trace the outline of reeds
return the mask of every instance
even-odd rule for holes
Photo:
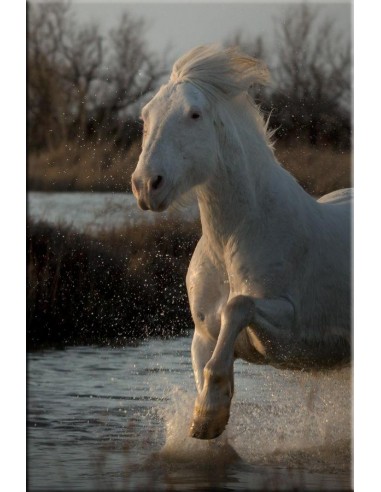
[[[332,191],[342,188],[347,188],[352,186],[352,155],[350,151],[338,151],[329,146],[314,146],[306,144],[290,143],[279,144],[275,146],[275,154],[278,160],[298,181],[305,190],[312,195],[317,196],[321,196]]]
[[[109,232],[100,232],[95,236],[88,233],[79,233],[67,227],[55,226],[40,222],[28,224],[27,273],[28,304],[27,309],[27,343],[29,350],[50,346],[59,347],[80,344],[120,345],[149,336],[172,336],[186,333],[192,326],[185,285],[185,277],[190,258],[200,234],[197,223],[175,223],[170,220],[163,220],[151,225],[141,225],[123,228]]]

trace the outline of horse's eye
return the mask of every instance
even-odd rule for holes
[[[192,119],[196,119],[200,118],[200,113],[194,111],[194,112],[191,113],[191,117]]]

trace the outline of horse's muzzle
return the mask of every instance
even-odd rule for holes
[[[167,204],[165,199],[163,199],[163,195],[165,180],[163,176],[159,175],[144,179],[138,177],[133,174],[131,178],[131,183],[132,191],[138,203],[138,205],[143,211],[150,210],[160,212],[167,208]]]

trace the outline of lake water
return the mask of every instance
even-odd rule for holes
[[[106,230],[126,225],[133,225],[143,222],[152,222],[159,217],[158,214],[150,211],[142,211],[137,205],[136,200],[132,194],[126,193],[64,192],[55,193],[45,192],[28,192],[28,216],[36,221],[43,220],[50,223],[67,225],[79,230],[96,231],[100,229]],[[192,221],[198,214],[198,208],[196,202],[187,209],[161,213],[160,217],[164,218],[170,216]]]
[[[273,368],[251,365],[241,361],[235,363],[236,390],[232,405],[231,418],[224,435],[212,441],[200,441],[187,437],[195,395],[195,389],[190,358],[191,337],[169,340],[151,340],[122,348],[75,347],[60,351],[48,350],[28,354],[28,480],[29,490],[231,490],[351,490],[351,398],[352,392],[351,369],[347,368],[319,374],[277,370]]]

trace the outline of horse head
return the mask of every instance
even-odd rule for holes
[[[216,153],[216,140],[214,135],[210,104],[200,91],[190,83],[174,83],[170,82],[160,90],[154,98],[143,108],[142,117],[144,124],[142,151],[135,171],[132,176],[132,189],[140,207],[144,210],[163,211],[177,198],[206,179],[214,164]]]
[[[136,169],[132,176],[132,190],[142,210],[162,211],[192,188],[205,182],[216,169],[221,149],[221,135],[224,131],[218,109],[221,104],[247,91],[254,81],[263,83],[267,76],[267,72],[258,61],[234,49],[220,50],[213,46],[201,46],[186,54],[175,63],[169,82],[161,88],[152,100],[143,108],[141,117],[144,123],[142,150]]]

